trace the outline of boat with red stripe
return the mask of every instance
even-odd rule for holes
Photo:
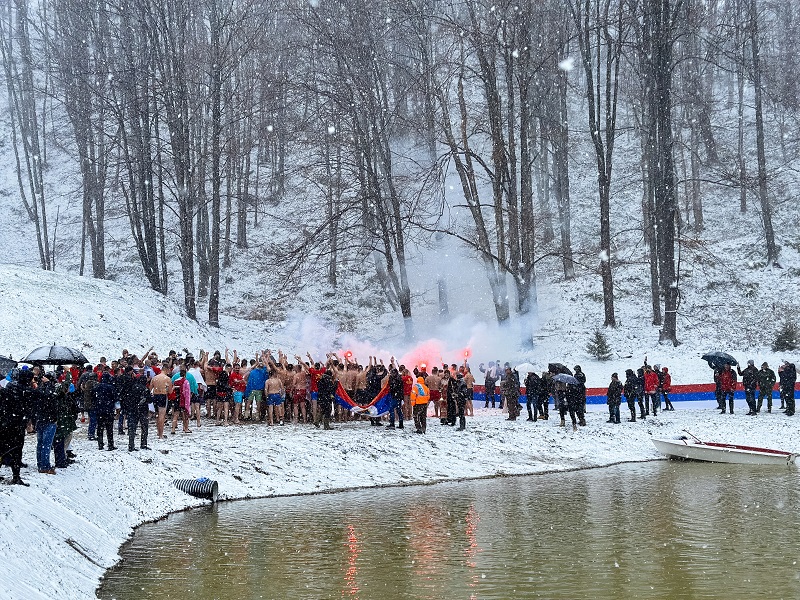
[[[780,450],[727,443],[703,441],[688,431],[684,430],[689,436],[681,436],[676,439],[665,439],[653,438],[652,442],[661,453],[671,458],[709,462],[740,464],[771,465],[791,465],[795,464],[798,453]]]

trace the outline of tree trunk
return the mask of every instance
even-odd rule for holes
[[[756,141],[758,172],[758,186],[767,255],[767,263],[772,265],[777,263],[778,255],[772,220],[772,211],[767,192],[767,176],[765,151],[761,79],[760,49],[758,37],[759,33],[757,6],[756,0],[750,0],[750,38],[752,49],[752,57],[756,130]]]

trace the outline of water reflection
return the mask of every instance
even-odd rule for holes
[[[123,553],[122,567],[110,573],[98,596],[102,598],[183,598],[202,599],[299,598],[407,599],[474,598],[799,598],[800,576],[795,555],[800,542],[797,471],[743,466],[661,462],[581,472],[411,488],[362,491],[343,494],[226,503],[213,508],[178,514],[161,523],[143,526]]]

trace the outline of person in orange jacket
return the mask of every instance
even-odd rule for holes
[[[426,386],[424,378],[418,377],[416,383],[413,384],[410,397],[415,425],[415,433],[423,435],[426,431],[426,423],[428,404],[430,400],[430,389]]]

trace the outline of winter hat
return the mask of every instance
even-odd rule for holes
[[[654,369],[656,370],[660,370],[660,364],[654,364]]]
[[[764,368],[768,368],[769,366],[767,362],[763,362],[765,363],[762,363],[761,367]]]
[[[750,359],[747,364],[750,366],[754,366],[754,360]]]

